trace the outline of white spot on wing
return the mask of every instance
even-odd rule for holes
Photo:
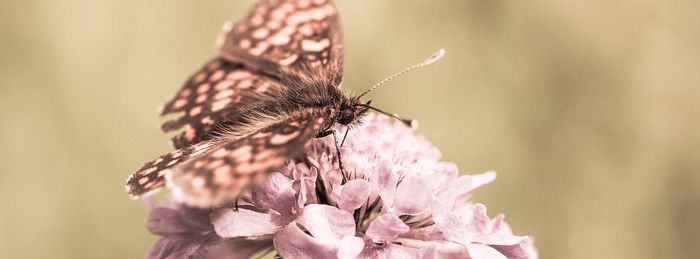
[[[290,39],[291,38],[287,35],[275,34],[274,36],[268,39],[268,42],[273,45],[284,45],[289,43]]]
[[[288,142],[298,136],[299,136],[300,132],[299,131],[295,131],[289,134],[276,134],[270,139],[270,143],[274,145],[278,145],[287,143]]]
[[[311,52],[317,52],[321,51],[326,48],[330,45],[330,41],[327,39],[323,39],[319,41],[315,41],[307,39],[306,39],[301,42],[302,48],[303,50]]]
[[[167,164],[167,166],[171,166],[177,163],[178,163],[178,161],[180,160],[176,159],[171,161]]]
[[[252,33],[252,36],[257,39],[262,39],[268,36],[269,34],[269,30],[265,28],[260,28],[256,30]]]
[[[215,112],[218,111],[219,111],[226,107],[226,105],[230,103],[231,101],[231,99],[222,99],[224,100],[217,101],[212,104],[211,110]]]
[[[287,66],[293,63],[293,62],[297,60],[298,56],[297,54],[293,54],[295,55],[290,55],[289,57],[279,60],[279,64],[285,66]]]

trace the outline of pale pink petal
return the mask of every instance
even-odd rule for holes
[[[266,213],[262,213],[242,208],[237,211],[229,208],[223,208],[212,213],[211,217],[211,221],[217,234],[222,237],[228,237],[226,238],[237,237],[262,236],[272,234],[274,233],[284,226],[288,222],[273,222],[274,215]]]
[[[155,207],[151,210],[147,224],[147,227],[151,233],[162,236],[174,235],[197,234],[204,232],[211,229],[211,225],[209,222],[209,211],[181,206],[176,206],[176,208],[164,207]]]
[[[432,194],[430,190],[425,184],[429,181],[420,176],[410,175],[404,178],[399,184],[396,190],[394,200],[394,207],[398,213],[411,215],[420,213],[428,208],[432,201]]]
[[[434,224],[426,227],[416,228],[411,228],[408,232],[401,235],[402,237],[420,240],[443,240],[444,238],[441,231]]]
[[[349,181],[342,186],[342,189],[338,203],[339,209],[345,210],[351,212],[363,205],[365,203],[366,203],[370,193],[370,184],[365,180],[358,179],[354,179]]]
[[[274,241],[274,245],[279,254],[284,258],[332,258],[338,255],[338,251],[341,244],[341,240],[347,236],[354,236],[355,232],[355,228],[354,221],[350,213],[331,206],[315,204],[311,204],[305,207],[301,216],[296,223],[290,224],[275,234]]]
[[[442,232],[444,237],[449,240],[464,245],[471,243],[480,233],[474,223],[474,211],[473,206],[467,206],[445,214],[434,215],[434,221],[437,228]]]
[[[206,242],[207,236],[201,236],[195,239],[172,237],[164,238],[159,240],[150,248],[146,258],[151,259],[167,259],[190,258],[194,255],[201,253],[204,249]]]
[[[253,190],[252,195],[252,201],[262,208],[269,208],[274,210],[281,214],[292,214],[292,210],[294,207],[296,199],[294,190],[292,184],[292,180],[279,173],[271,173],[265,182]]]
[[[225,239],[221,239],[209,241],[207,245],[206,250],[203,256],[193,256],[191,258],[214,259],[245,259],[252,258],[254,254],[263,250],[272,248],[272,240],[268,239],[258,240],[250,240],[242,238],[227,238]],[[182,258],[189,258],[191,257],[179,257]]]
[[[305,172],[298,175],[296,179],[293,183],[293,189],[297,192],[296,207],[294,212],[308,203],[318,203],[318,198],[315,192],[316,186],[316,181],[318,174],[318,169],[315,167],[309,169]]]
[[[468,244],[466,245],[470,258],[475,259],[509,259],[497,250],[491,247],[483,245],[477,244]]]
[[[497,250],[508,258],[527,259],[535,259],[539,257],[535,248],[532,244],[529,239],[518,244],[506,246],[496,245],[489,245]]]
[[[496,176],[495,171],[488,171],[482,174],[472,175],[467,175],[461,176],[455,180],[454,184],[452,189],[456,190],[454,201],[458,203],[463,203],[467,202],[470,198],[470,192],[477,188],[489,183],[495,180]]]
[[[497,245],[508,246],[515,245],[519,244],[528,240],[528,238],[524,236],[518,236],[510,234],[491,234],[493,235],[488,235],[476,238],[475,241],[481,243],[492,245]]]
[[[470,258],[469,253],[466,246],[450,242],[443,242],[435,246],[436,257],[441,258]]]
[[[309,235],[296,224],[290,224],[276,233],[273,240],[274,247],[279,255],[284,258],[334,258],[337,254],[337,249],[334,243],[324,242]]]
[[[452,187],[458,177],[459,173],[455,164],[451,163],[447,163],[439,165],[432,169],[435,171],[430,175],[431,182],[430,180],[431,191],[435,192],[439,192],[444,190],[448,190],[451,186]]]
[[[342,238],[337,254],[338,259],[353,259],[357,257],[363,251],[365,244],[363,239],[359,237],[349,235]]]
[[[389,243],[382,247],[376,247],[372,249],[365,249],[362,253],[358,258],[370,258],[383,259],[406,258],[432,258],[431,254],[434,253],[432,248],[413,248],[405,246],[393,244]]]
[[[385,242],[389,242],[393,241],[396,237],[409,231],[409,227],[400,219],[396,216],[392,214],[382,214],[373,220],[370,224],[366,232],[365,237],[370,238],[374,243]]]
[[[342,239],[342,237],[355,234],[355,223],[352,214],[332,206],[316,204],[310,204],[304,208],[304,210],[301,216],[297,221],[303,227],[314,237],[325,242],[336,242]]]
[[[377,182],[379,193],[383,203],[383,212],[387,212],[393,205],[394,199],[394,195],[398,182],[398,174],[393,171],[389,163],[381,163],[379,167],[376,172],[377,176]]]

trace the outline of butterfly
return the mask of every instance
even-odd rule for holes
[[[401,118],[370,106],[371,101],[363,102],[359,98],[385,82],[403,73],[434,62],[444,54],[442,50],[425,61],[394,74],[357,96],[345,95],[341,88],[343,73],[343,36],[337,10],[330,0],[263,0],[256,5],[245,19],[224,25],[222,33],[217,40],[220,53],[193,74],[171,100],[165,103],[161,110],[161,115],[180,114],[178,118],[162,123],[163,132],[182,131],[171,139],[175,150],[147,163],[127,179],[126,192],[135,198],[152,193],[167,185],[175,198],[191,206],[202,207],[220,206],[236,200],[243,192],[264,180],[269,172],[278,168],[301,152],[309,140],[337,134],[333,129],[337,124],[349,126],[359,123],[361,117],[371,109],[396,118]],[[409,120],[400,119],[409,125]]]

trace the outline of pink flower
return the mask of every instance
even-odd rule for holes
[[[167,206],[156,207],[151,212],[149,230],[164,237],[151,251],[151,255],[166,250],[172,254],[208,256],[199,251],[231,252],[230,257],[244,257],[266,249],[273,249],[284,258],[503,258],[537,258],[536,253],[530,237],[514,235],[501,214],[491,219],[487,214],[485,205],[469,203],[471,190],[493,181],[496,173],[460,176],[455,164],[438,161],[441,153],[422,136],[390,118],[369,114],[362,125],[351,130],[342,150],[346,180],[340,172],[332,138],[315,139],[306,147],[306,158],[291,162],[279,172],[272,173],[265,183],[240,198],[238,211],[228,207],[195,213],[181,205],[169,212]],[[150,225],[164,220],[176,231],[162,231]]]

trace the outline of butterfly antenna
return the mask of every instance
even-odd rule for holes
[[[445,53],[445,49],[440,49],[432,55],[427,59],[417,64],[410,67],[404,69],[384,79],[368,89],[356,98],[359,98],[365,95],[387,82],[407,72],[420,68],[427,66],[437,61],[443,57]]]
[[[360,106],[366,107],[370,109],[390,117],[398,120],[405,125],[411,128],[413,128],[417,127],[417,122],[414,120],[401,118],[401,117],[395,114],[390,113],[377,108],[366,104],[361,104]]]

